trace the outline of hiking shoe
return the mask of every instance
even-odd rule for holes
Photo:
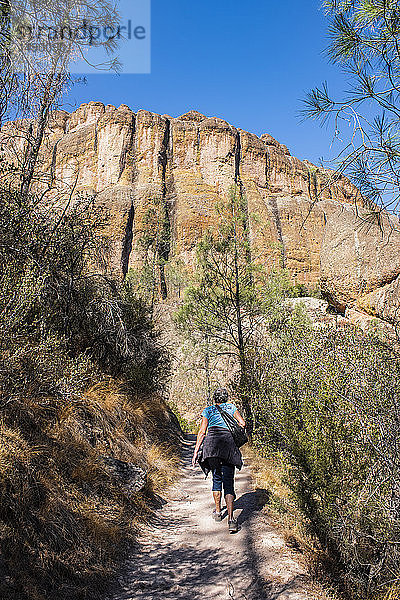
[[[238,532],[238,523],[237,519],[233,519],[229,521],[228,522],[229,533],[234,533]]]
[[[212,515],[213,519],[218,522],[222,521],[222,512],[217,512],[214,508]]]

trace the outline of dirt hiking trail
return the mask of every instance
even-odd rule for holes
[[[196,436],[188,436],[183,444],[182,467],[182,476],[169,494],[168,502],[157,513],[156,521],[144,530],[139,550],[126,561],[119,577],[117,589],[109,596],[109,600],[201,600],[218,599],[246,600],[322,600],[326,595],[315,591],[296,553],[285,545],[284,540],[268,521],[267,515],[262,510],[263,490],[254,490],[249,469],[246,465],[236,474],[235,483],[236,490],[235,515],[238,519],[240,530],[235,534],[229,534],[225,509],[223,522],[215,522],[212,517],[211,475],[206,481],[200,468],[192,469],[190,465]]]

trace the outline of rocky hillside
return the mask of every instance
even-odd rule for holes
[[[174,118],[141,110],[135,113],[124,104],[117,108],[97,102],[83,105],[71,114],[63,111],[57,112],[47,134],[39,165],[41,187],[70,189],[74,192],[95,193],[99,201],[109,208],[112,215],[111,237],[113,244],[112,268],[125,274],[142,260],[146,244],[141,243],[146,236],[154,236],[154,223],[163,233],[158,252],[165,262],[177,257],[187,264],[191,263],[195,246],[205,229],[215,222],[217,201],[227,198],[236,185],[246,198],[249,220],[249,234],[253,252],[270,266],[281,266],[288,269],[296,282],[312,287],[319,283],[330,302],[341,310],[352,307],[392,322],[399,306],[400,242],[397,219],[384,214],[380,223],[373,221],[357,196],[357,191],[347,180],[292,156],[286,147],[266,133],[260,137],[236,128],[220,118],[209,118],[195,111]],[[15,136],[15,124],[9,122],[2,129],[2,150],[15,161],[21,154],[24,142],[23,136]],[[168,295],[168,283],[161,267],[160,288],[163,296]],[[27,128],[27,122],[17,127]]]

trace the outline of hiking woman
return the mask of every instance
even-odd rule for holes
[[[212,517],[217,521],[222,521],[221,506],[222,488],[224,493],[228,516],[228,525],[230,534],[238,531],[238,524],[233,515],[235,494],[234,489],[234,478],[235,466],[240,470],[242,466],[242,455],[235,443],[226,423],[217,407],[225,411],[235,418],[241,426],[245,428],[245,422],[234,404],[228,402],[229,396],[226,389],[221,388],[214,391],[213,400],[214,404],[206,408],[202,414],[202,420],[192,460],[193,468],[197,460],[206,475],[211,471],[213,476],[213,484],[212,489],[215,506]],[[203,439],[205,443],[201,446]]]

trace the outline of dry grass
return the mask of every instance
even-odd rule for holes
[[[162,493],[174,477],[177,460],[172,449],[178,431],[164,402],[159,397],[143,398],[135,397],[121,384],[109,378],[69,400],[54,398],[17,398],[4,409],[0,425],[0,536],[3,577],[0,583],[0,598],[40,600],[50,597],[54,600],[69,598],[90,600],[97,597],[106,580],[114,573],[117,562],[134,539],[141,522],[149,516],[151,500],[155,493]],[[147,472],[147,482],[142,490],[132,493],[107,468],[104,457],[109,457],[133,464]]]
[[[298,543],[306,542],[306,532],[304,526],[302,517],[291,497],[289,489],[284,483],[285,476],[286,476],[284,464],[273,458],[262,457],[255,448],[246,445],[246,456],[251,466],[252,475],[257,488],[266,490],[268,499],[267,506],[270,515],[279,525],[282,532],[289,537],[295,537]]]

